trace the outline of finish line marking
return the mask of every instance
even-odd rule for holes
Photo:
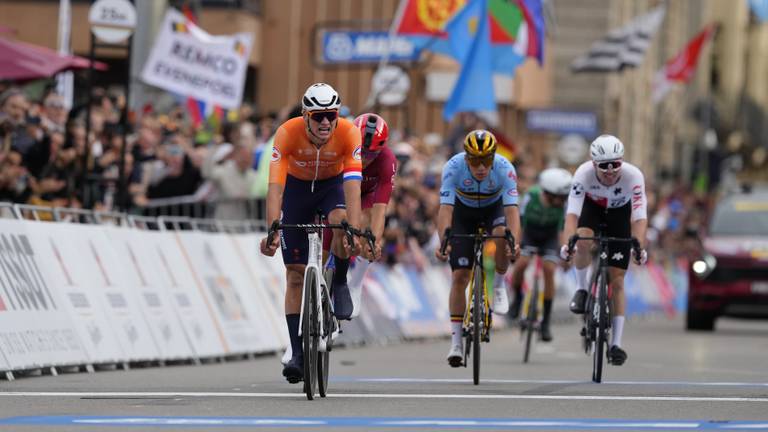
[[[639,385],[654,386],[672,385],[676,386],[729,387],[768,387],[768,383],[762,382],[702,382],[680,381],[603,381],[601,385],[628,385],[635,386]],[[330,378],[332,382],[388,383],[468,383],[473,381],[471,379],[435,378],[365,378],[343,377]],[[502,384],[565,384],[569,385],[580,384],[592,384],[592,382],[584,380],[580,381],[576,380],[526,380],[504,379],[483,379],[483,383]]]
[[[312,418],[264,417],[126,417],[112,416],[27,416],[0,419],[0,425],[70,425],[93,426],[172,427],[184,426],[189,427],[234,427],[238,426],[263,427],[303,427],[410,428],[445,428],[508,429],[555,428],[565,430],[606,430],[615,429],[652,430],[755,430],[768,428],[768,422],[762,421],[659,420],[595,419],[519,419],[477,418],[473,419],[453,418],[407,418],[365,417],[316,417]]]
[[[490,400],[494,399],[513,400],[560,400],[639,401],[692,402],[768,402],[768,397],[708,397],[686,396],[628,396],[588,395],[530,395],[466,394],[438,394],[346,393],[328,394],[328,398],[346,399],[351,398],[386,399],[467,399]],[[0,397],[68,397],[91,398],[184,398],[305,398],[304,393],[264,393],[242,392],[0,392]]]

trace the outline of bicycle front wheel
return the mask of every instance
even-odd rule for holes
[[[321,336],[325,341],[325,350],[318,354],[318,365],[317,369],[318,377],[318,390],[321,397],[326,397],[328,385],[330,358],[330,352],[332,348],[332,344],[333,318],[327,289],[321,289],[321,305],[323,324],[323,333]],[[326,276],[326,281],[330,279]]]
[[[593,351],[593,375],[592,380],[596,383],[600,383],[602,379],[602,372],[603,368],[604,354],[607,343],[607,272],[604,267],[600,272],[598,282],[597,316],[595,317],[596,331],[595,345]]]
[[[475,273],[472,296],[473,300],[472,322],[473,326],[472,338],[474,343],[473,348],[473,381],[475,385],[479,385],[480,373],[481,346],[480,345],[482,332],[482,328],[484,324],[484,313],[485,309],[484,302],[484,273],[482,267],[476,266]]]
[[[318,360],[319,328],[317,301],[317,291],[316,286],[319,282],[315,271],[308,271],[304,279],[302,322],[302,337],[304,360],[304,392],[309,400],[313,400],[315,393],[317,380]]]

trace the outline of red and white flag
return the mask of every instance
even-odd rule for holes
[[[694,74],[702,48],[711,37],[715,29],[715,25],[709,25],[690,41],[683,50],[674,57],[667,61],[665,65],[655,74],[653,85],[653,101],[656,103],[660,102],[671,89],[674,83],[687,83]]]

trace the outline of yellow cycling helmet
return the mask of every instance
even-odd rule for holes
[[[497,146],[497,141],[495,137],[491,132],[481,129],[470,131],[464,139],[464,149],[468,156],[477,157],[486,157],[495,154]]]

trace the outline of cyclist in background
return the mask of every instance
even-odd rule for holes
[[[519,316],[522,300],[522,285],[526,268],[530,261],[530,257],[538,250],[543,260],[544,292],[543,313],[541,329],[541,339],[546,342],[551,341],[550,319],[555,290],[554,274],[559,260],[559,245],[565,241],[559,238],[563,228],[565,211],[564,206],[571,188],[572,176],[568,171],[561,168],[550,168],[541,172],[538,184],[530,188],[524,196],[520,207],[523,235],[521,242],[521,257],[516,261],[512,275],[513,299],[510,312],[511,317],[515,319]]]
[[[393,190],[397,168],[397,160],[393,152],[387,145],[389,134],[387,122],[381,116],[372,113],[360,114],[352,123],[360,130],[362,139],[362,155],[363,177],[361,188],[362,228],[370,228],[376,239],[373,256],[366,247],[362,249],[363,256],[355,258],[349,273],[349,288],[352,298],[354,307],[351,317],[355,317],[360,313],[361,303],[362,284],[366,272],[371,262],[378,260],[381,256],[386,209]],[[332,236],[331,232],[326,231],[324,238],[324,250],[329,250]]]
[[[604,235],[621,238],[635,237],[640,242],[641,254],[633,257],[637,264],[645,264],[648,255],[645,249],[647,222],[647,201],[643,174],[637,167],[623,161],[624,144],[613,135],[601,135],[592,142],[590,148],[591,160],[581,165],[575,172],[567,206],[563,237],[565,241],[560,251],[562,259],[569,260],[567,241],[572,235],[593,236],[603,222],[606,228]],[[608,259],[610,287],[612,301],[612,329],[608,360],[612,365],[621,365],[627,360],[627,352],[621,347],[625,316],[624,278],[629,262],[632,247],[628,242],[608,245],[609,255]],[[575,250],[575,261],[577,290],[570,304],[571,311],[578,314],[584,314],[588,286],[587,273],[592,260],[591,251],[592,241],[578,241]]]
[[[319,209],[333,225],[347,219],[352,227],[358,229],[360,220],[361,140],[359,129],[348,120],[339,118],[340,97],[329,84],[315,83],[307,89],[302,100],[302,116],[288,120],[279,127],[275,135],[271,158],[267,199],[267,223],[279,220],[288,224],[313,223]],[[303,380],[303,354],[301,340],[298,335],[304,271],[308,256],[308,238],[306,232],[298,230],[285,230],[269,244],[265,237],[261,243],[261,252],[272,257],[280,244],[286,269],[285,313],[291,345],[292,357],[284,367],[283,374],[291,384]],[[336,264],[336,270],[332,283],[334,302],[334,313],[338,319],[349,319],[352,312],[352,302],[346,280],[350,254],[357,253],[357,246],[347,244],[343,234],[338,232],[331,247]]]
[[[510,230],[517,240],[520,233],[520,223],[515,169],[507,159],[496,154],[497,141],[493,134],[485,130],[474,130],[467,135],[463,145],[465,151],[454,156],[443,167],[437,225],[441,246],[446,228],[452,227],[452,234],[474,234],[481,224],[494,235],[504,235],[505,228]],[[451,346],[447,359],[452,368],[461,366],[463,357],[462,326],[466,304],[466,290],[469,280],[471,267],[474,260],[472,238],[453,238],[450,242],[444,256],[438,246],[435,253],[438,259],[445,261],[450,257],[452,280],[449,302],[452,335]],[[511,252],[504,239],[497,239],[496,243],[493,311],[500,314],[506,314],[509,307],[504,279],[510,262],[519,254],[519,245]]]

